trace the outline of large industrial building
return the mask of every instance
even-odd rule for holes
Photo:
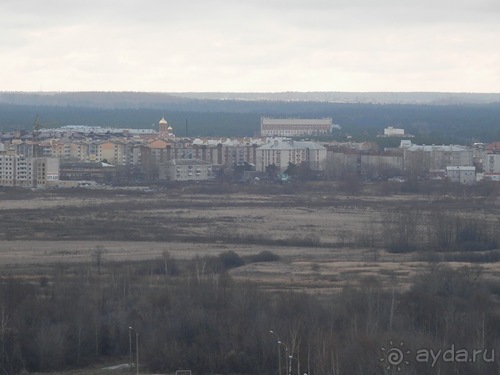
[[[332,122],[332,118],[312,119],[306,119],[290,118],[290,119],[262,117],[261,120],[261,136],[268,136],[273,137],[277,136],[282,137],[297,137],[302,136],[325,135],[331,133],[333,127]]]

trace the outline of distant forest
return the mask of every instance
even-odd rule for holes
[[[10,99],[4,94],[0,95],[0,132],[32,128],[36,118],[39,125],[48,129],[68,125],[83,125],[140,128],[156,127],[159,120],[165,116],[177,136],[184,137],[226,136],[231,137],[258,136],[261,116],[315,118],[332,117],[334,123],[342,126],[342,131],[334,133],[334,139],[341,140],[351,135],[354,141],[376,139],[377,134],[383,133],[384,126],[403,127],[407,134],[415,135],[414,143],[435,144],[468,144],[472,142],[492,142],[500,140],[500,103],[437,104],[384,104],[362,103],[340,103],[305,101],[235,100],[184,98],[162,94],[161,99],[147,101],[139,94],[117,94],[95,93],[96,98],[85,100],[63,100],[59,99],[41,100],[32,94],[29,100],[21,100],[15,95]],[[107,95],[113,95],[113,101],[106,100]],[[136,97],[135,106],[130,101]],[[98,103],[102,97],[102,106]]]

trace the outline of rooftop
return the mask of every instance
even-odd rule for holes
[[[173,159],[169,161],[168,160],[167,164],[172,165],[208,165],[212,164],[208,162],[200,159]]]
[[[326,150],[326,148],[319,144],[311,141],[303,141],[281,140],[275,140],[268,143],[258,148],[261,150],[282,150],[303,149],[322,150]]]

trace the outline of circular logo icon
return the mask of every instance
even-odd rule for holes
[[[409,361],[405,360],[405,355],[410,354],[410,351],[408,350],[405,351],[403,342],[400,342],[399,346],[394,345],[392,341],[389,341],[389,346],[381,348],[383,355],[380,359],[381,362],[386,362],[387,364],[386,370],[394,368],[401,372],[402,364],[409,365]]]

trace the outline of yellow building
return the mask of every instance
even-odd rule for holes
[[[70,160],[71,154],[71,147],[69,143],[62,140],[52,141],[52,157],[54,158],[58,158],[61,160]]]

